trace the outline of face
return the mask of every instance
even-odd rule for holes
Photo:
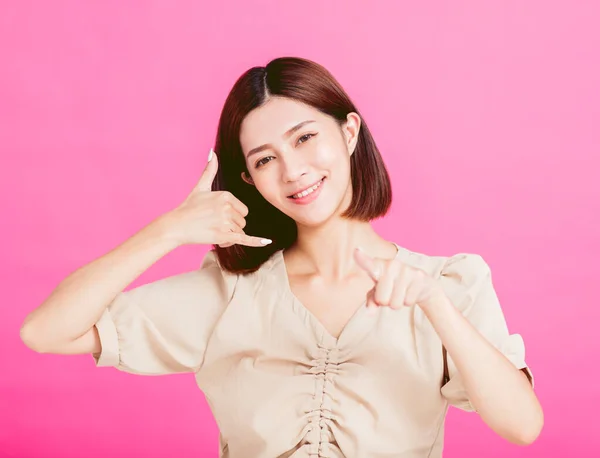
[[[350,176],[350,158],[354,151],[360,127],[360,117],[355,113],[350,113],[342,126],[334,119],[309,106],[287,98],[273,97],[264,105],[248,114],[241,126],[240,139],[249,175],[242,173],[242,178],[257,189],[267,201],[301,225],[312,226],[320,225],[345,210],[351,201],[352,191]]]

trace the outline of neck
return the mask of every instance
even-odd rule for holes
[[[326,223],[317,227],[309,227],[298,225],[298,239],[286,252],[286,258],[291,265],[287,269],[299,274],[322,276],[332,280],[340,280],[346,278],[360,270],[354,259],[354,251],[358,246],[371,256],[389,259],[394,257],[396,250],[395,246],[376,233],[369,222],[364,222],[339,218],[334,218]]]

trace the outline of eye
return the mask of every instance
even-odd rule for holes
[[[263,158],[262,158],[255,163],[255,168],[259,168],[261,167],[272,160],[274,156],[267,156]],[[305,134],[298,138],[297,143],[301,143],[299,144],[305,143],[309,139],[315,136],[316,136],[316,134],[308,133],[309,134]]]
[[[299,144],[300,143],[305,143],[306,141],[312,137],[313,137],[317,134],[306,134],[302,136],[298,139]],[[306,140],[301,142],[299,141],[303,139],[307,139]]]
[[[255,167],[258,168],[269,162],[273,157],[272,156],[268,156],[259,160],[255,163]]]

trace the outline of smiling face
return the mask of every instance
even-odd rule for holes
[[[309,106],[287,98],[273,97],[265,104],[249,113],[241,124],[240,140],[249,175],[242,173],[242,178],[247,182],[254,185],[263,197],[276,208],[302,225],[313,226],[321,224],[346,209],[352,198],[352,187],[350,178],[350,157],[354,151],[360,127],[360,117],[355,113],[350,113],[342,126],[333,118]]]

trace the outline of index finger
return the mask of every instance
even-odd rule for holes
[[[361,249],[357,247],[355,251],[355,258],[359,266],[368,273],[371,278],[376,282],[380,279],[383,273],[384,269],[383,261],[378,259],[373,258],[368,255]]]

